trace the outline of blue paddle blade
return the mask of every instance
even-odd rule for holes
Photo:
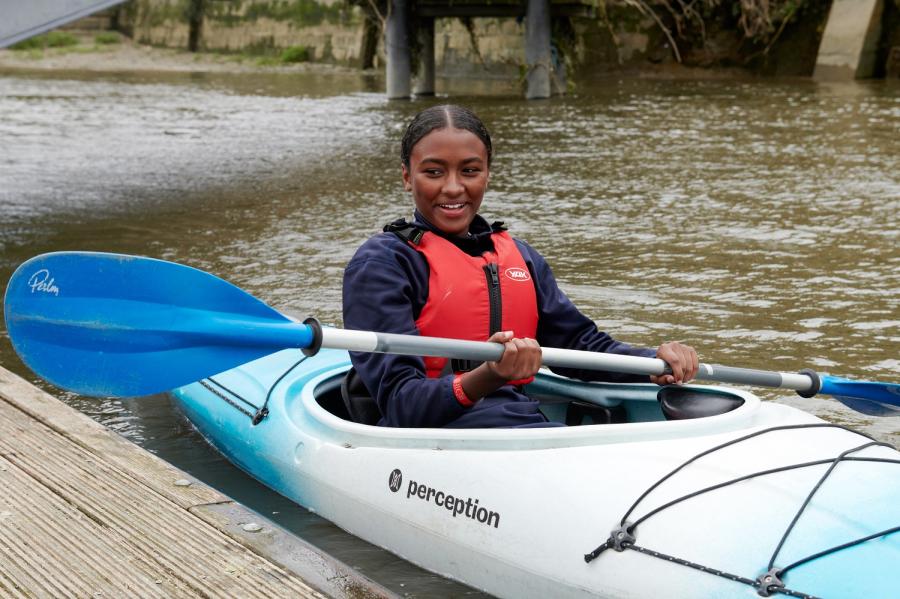
[[[98,396],[137,396],[166,391],[237,366],[288,347],[308,347],[312,340],[311,328],[294,322],[254,297],[222,279],[193,268],[156,259],[114,254],[75,252],[60,252],[40,255],[22,264],[11,277],[6,291],[4,311],[6,324],[14,349],[33,371],[56,386],[82,394]]]
[[[900,416],[900,407],[890,404],[879,402],[874,400],[843,396],[835,396],[836,399],[848,407],[858,412],[872,416],[881,417]]]
[[[833,396],[852,409],[872,416],[900,416],[900,385],[880,382],[855,381],[833,376],[822,376],[820,393]]]

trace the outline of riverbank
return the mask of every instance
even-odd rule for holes
[[[380,73],[378,69],[365,70],[333,63],[301,62],[283,62],[279,55],[266,55],[202,51],[198,52],[140,44],[122,35],[118,43],[101,45],[95,43],[87,32],[76,35],[79,44],[65,47],[21,50],[0,49],[0,70],[114,72],[153,72],[258,73],[287,74],[298,73],[345,74]],[[746,70],[738,68],[707,69],[672,63],[660,64],[648,64],[639,69],[635,68],[605,73],[604,76],[655,79],[729,80],[753,77]],[[486,71],[482,73],[449,73],[457,79],[498,79],[497,74]],[[447,76],[439,71],[438,76]]]
[[[78,43],[69,46],[14,50],[0,49],[0,69],[45,70],[49,71],[66,70],[107,72],[141,71],[238,73],[247,72],[295,73],[299,72],[334,73],[353,73],[359,70],[336,64],[281,61],[279,56],[213,52],[197,52],[139,44],[124,36],[112,44],[97,44],[90,34],[75,34]]]

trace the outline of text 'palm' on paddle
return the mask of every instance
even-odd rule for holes
[[[57,252],[37,256],[22,264],[11,277],[6,293],[4,311],[10,338],[17,353],[32,370],[53,384],[81,394],[103,396],[138,396],[167,391],[292,346],[313,353],[321,347],[345,350],[495,361],[503,354],[501,344],[321,327],[316,321],[296,323],[243,290],[211,274],[187,266],[151,258],[92,252]],[[872,415],[900,415],[900,384],[854,381],[807,371],[788,373],[701,364],[697,378],[711,381],[790,389],[808,397],[818,394],[833,395],[853,409]],[[659,359],[544,347],[543,365],[653,375],[667,373],[668,365]]]

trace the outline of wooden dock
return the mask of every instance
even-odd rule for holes
[[[5,597],[348,597],[358,598],[393,597],[390,592],[218,492],[116,434],[0,366],[0,596]]]

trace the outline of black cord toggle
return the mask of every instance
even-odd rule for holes
[[[780,592],[785,588],[785,584],[781,579],[782,569],[774,567],[767,572],[756,579],[757,589],[758,596],[767,597]]]
[[[630,546],[634,544],[636,539],[633,533],[633,526],[630,522],[625,522],[618,528],[614,529],[611,533],[610,537],[607,541],[611,548],[618,552],[622,552]]]
[[[608,549],[612,549],[618,552],[624,551],[634,544],[636,539],[633,533],[633,524],[626,522],[612,531],[609,538],[601,545],[591,552],[584,556],[585,562],[589,563],[595,559],[602,553]]]
[[[598,557],[603,552],[610,548],[610,543],[608,539],[606,542],[599,546],[591,552],[584,555],[584,559],[586,563],[589,563]]]
[[[256,426],[264,419],[268,416],[269,410],[265,407],[260,408],[262,409],[257,410],[252,419],[252,425]]]

